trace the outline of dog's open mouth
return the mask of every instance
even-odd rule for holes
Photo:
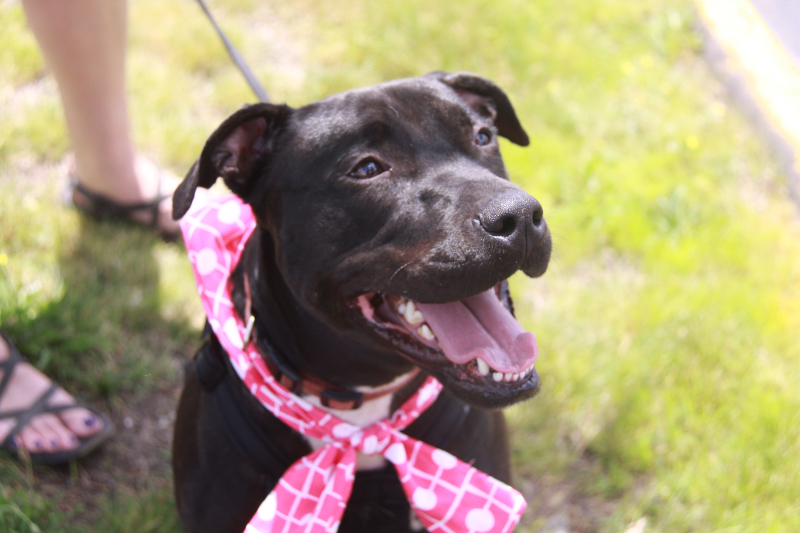
[[[492,289],[459,301],[441,304],[421,303],[398,295],[385,295],[375,292],[363,294],[357,298],[356,303],[364,317],[373,329],[421,367],[450,382],[451,387],[471,397],[474,393],[494,396],[490,403],[496,407],[526,398],[538,391],[539,381],[534,365],[538,351],[535,336],[520,325],[501,299],[501,284]]]

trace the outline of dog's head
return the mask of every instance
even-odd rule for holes
[[[504,281],[519,269],[533,277],[546,272],[552,244],[539,202],[510,182],[498,148],[498,134],[521,146],[529,142],[505,93],[491,81],[471,74],[434,73],[419,78],[405,79],[347,92],[295,110],[285,105],[259,104],[246,107],[229,117],[207,141],[200,158],[174,195],[174,217],[179,218],[189,209],[196,187],[210,187],[220,175],[230,189],[253,207],[260,229],[271,234],[276,265],[296,301],[336,328],[346,328],[349,335],[382,343],[432,374],[464,400],[483,407],[500,407],[531,396],[540,388],[534,364],[537,354],[535,337],[522,329],[510,312]]]

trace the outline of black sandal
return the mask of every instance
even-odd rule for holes
[[[16,423],[4,439],[0,447],[14,457],[22,460],[27,458],[34,463],[49,465],[55,465],[64,464],[88,455],[113,434],[113,424],[110,419],[100,412],[87,404],[76,400],[69,404],[53,406],[48,405],[50,398],[59,388],[58,384],[52,383],[51,387],[46,391],[28,408],[0,413],[0,420],[11,418],[17,418]],[[21,451],[15,442],[16,435],[36,416],[45,413],[55,414],[74,408],[84,408],[91,412],[97,419],[103,423],[103,429],[97,433],[84,439],[79,438],[80,444],[74,449],[50,452],[37,452]],[[1,331],[0,335],[7,344],[9,349],[9,358],[0,362],[0,368],[3,372],[3,377],[0,381],[0,398],[4,394],[13,373],[16,365],[22,362],[26,362],[10,339]]]
[[[66,201],[85,214],[97,220],[109,219],[114,220],[122,220],[158,230],[165,240],[174,240],[180,235],[180,231],[170,232],[165,231],[159,226],[160,204],[165,200],[171,198],[172,193],[167,194],[161,193],[162,175],[159,171],[157,187],[158,195],[152,200],[134,203],[119,203],[105,196],[92,191],[80,184],[76,175],[70,172],[68,184],[65,194]],[[131,214],[138,211],[150,212],[150,223],[136,221],[131,218]],[[86,205],[81,205],[73,200],[74,192],[78,192],[86,200]]]

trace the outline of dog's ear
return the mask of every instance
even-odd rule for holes
[[[233,193],[246,200],[261,172],[270,159],[277,135],[284,127],[292,110],[289,106],[260,103],[244,107],[225,120],[206,142],[199,159],[191,168],[184,180],[176,189],[173,195],[173,219],[178,220],[189,210],[198,186],[208,188],[212,186],[218,177],[222,177]]]
[[[510,100],[502,89],[489,79],[466,72],[448,73],[437,71],[427,75],[451,87],[459,96],[463,100],[480,115],[492,118],[500,135],[521,146],[526,146],[530,143],[528,136],[520,124]]]

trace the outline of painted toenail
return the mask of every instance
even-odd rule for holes
[[[51,439],[50,442],[52,446],[57,447],[58,447],[60,443],[59,442],[57,439]]]
[[[36,440],[34,443],[34,447],[38,449],[42,448],[43,446],[43,444],[41,440]]]
[[[87,417],[84,421],[85,425],[89,427],[93,427],[97,422],[97,418],[94,416],[89,416],[91,417]]]

